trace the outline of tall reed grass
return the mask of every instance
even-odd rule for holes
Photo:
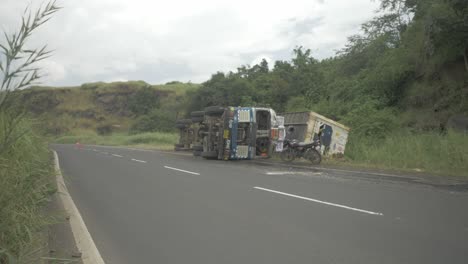
[[[392,134],[381,140],[377,139],[351,137],[347,146],[346,155],[352,162],[398,169],[398,168],[425,171],[431,173],[449,175],[461,175],[468,176],[468,134],[455,132],[451,131],[446,134],[430,133],[414,134],[407,132],[401,132]]]
[[[37,242],[41,237],[40,232],[45,226],[52,221],[51,217],[45,215],[42,211],[44,206],[55,189],[53,184],[54,174],[50,153],[44,139],[36,135],[31,129],[31,121],[23,118],[14,128],[13,133],[22,137],[0,152],[0,263],[13,263],[13,258],[19,263],[39,263],[26,261],[32,257],[32,253],[38,250]],[[9,117],[4,113],[0,113],[0,128],[8,123]],[[0,129],[0,137],[4,137],[4,129]]]

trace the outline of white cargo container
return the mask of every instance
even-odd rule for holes
[[[289,113],[284,113],[280,115],[285,117],[284,124],[287,132],[285,137],[290,140],[295,139],[307,143],[311,142],[318,137],[319,132],[322,128],[322,134],[320,140],[322,145],[321,150],[322,154],[326,156],[339,156],[344,154],[350,128],[347,127],[335,121],[314,112],[293,112]]]

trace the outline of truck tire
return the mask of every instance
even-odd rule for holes
[[[225,109],[224,107],[218,106],[210,106],[205,108],[205,114],[208,115],[212,116],[215,115],[220,115],[224,113]]]
[[[180,119],[176,121],[176,124],[191,124],[192,122],[192,120],[190,119]]]
[[[219,154],[215,151],[209,151],[207,152],[202,152],[201,155],[203,158],[208,159],[217,159],[218,155]]]
[[[204,116],[194,116],[196,117],[191,117],[192,123],[199,123],[204,121]]]
[[[203,146],[201,145],[195,145],[192,147],[193,151],[203,151]]]
[[[203,117],[205,114],[205,112],[203,111],[193,111],[195,112],[191,112],[191,117],[201,117],[199,116]]]
[[[179,147],[175,147],[174,150],[177,151],[182,151],[183,149]]]
[[[184,129],[188,127],[187,124],[180,123],[176,123],[175,127],[179,129]]]

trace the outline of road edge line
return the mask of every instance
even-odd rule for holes
[[[99,251],[96,246],[90,234],[80,213],[67,189],[65,182],[60,169],[59,161],[57,152],[54,150],[52,150],[54,154],[56,177],[58,192],[61,201],[67,213],[70,217],[69,221],[75,241],[77,247],[82,254],[82,258],[83,264],[105,264],[105,263],[101,256]]]

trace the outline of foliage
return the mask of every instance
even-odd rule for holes
[[[366,101],[366,102],[355,107],[348,113],[343,121],[344,122],[352,127],[352,132],[355,136],[380,139],[391,133],[396,130],[397,123],[396,121],[396,117],[392,110],[390,109],[381,110],[377,109],[377,103],[373,101]]]
[[[32,132],[32,121],[25,118],[25,112],[19,101],[19,93],[14,93],[20,89],[25,88],[38,81],[41,77],[36,64],[50,55],[45,46],[38,49],[26,49],[26,43],[37,28],[47,22],[55,12],[60,9],[53,0],[35,12],[29,9],[24,12],[20,29],[16,32],[11,34],[4,33],[6,44],[0,44],[0,177],[0,263],[13,263],[17,261],[21,263],[28,261],[37,263],[38,259],[32,256],[32,252],[38,252],[34,245],[42,228],[48,223],[47,218],[42,215],[41,211],[49,196],[55,191],[51,184],[54,175],[48,149],[45,140]]]
[[[159,98],[156,92],[151,88],[147,86],[139,90],[135,93],[129,98],[129,107],[132,112],[137,115],[147,114],[153,109],[157,107],[159,103]]]
[[[54,174],[47,145],[43,139],[32,132],[31,125],[32,121],[25,119],[20,119],[13,127],[12,135],[21,135],[21,140],[14,140],[6,150],[0,153],[0,251],[6,254],[0,254],[0,263],[13,263],[5,258],[9,255],[20,261],[26,257],[28,253],[35,250],[32,245],[37,237],[39,231],[52,220],[42,214],[42,208],[56,188],[52,185]],[[0,112],[0,126],[8,126],[12,117],[4,112]],[[6,130],[0,128],[0,137],[4,138]]]
[[[271,68],[265,60],[253,66],[246,65],[239,67],[236,72],[223,73],[219,72],[215,74],[197,90],[191,93],[192,102],[187,111],[199,110],[210,105],[266,105],[272,107],[279,112],[312,110],[343,122],[352,127],[352,133],[361,136],[381,138],[388,134],[386,131],[408,127],[415,132],[442,128],[452,115],[468,113],[462,101],[466,101],[468,93],[468,25],[468,5],[466,0],[382,0],[379,11],[374,18],[361,25],[361,33],[349,37],[348,44],[333,57],[318,62],[309,49],[298,47],[293,50],[293,56],[290,61],[276,61]],[[418,115],[406,114],[425,112],[427,117],[425,122],[418,121]],[[399,120],[399,115],[406,115],[404,122]]]
[[[6,44],[0,44],[1,53],[0,58],[0,110],[4,107],[6,101],[11,92],[29,86],[40,79],[39,69],[34,65],[38,62],[50,56],[50,52],[45,45],[41,48],[32,50],[25,47],[27,42],[31,36],[38,28],[49,20],[54,13],[60,9],[53,0],[35,13],[27,8],[22,18],[22,24],[19,31],[10,35],[6,33],[4,33]]]
[[[409,169],[419,171],[428,171],[432,173],[467,176],[468,168],[468,136],[462,133],[450,132],[444,135],[439,133],[429,132],[421,133],[416,135],[404,130],[389,135],[383,140],[376,140],[371,138],[359,137],[355,137],[348,142],[346,156],[352,161],[358,164],[364,164],[368,166],[378,166],[395,169],[396,168]]]
[[[169,132],[174,131],[174,126],[176,118],[173,112],[164,111],[164,110],[155,109],[147,115],[142,116],[134,123],[130,129],[131,133],[152,132],[158,131],[163,132]]]
[[[46,46],[41,48],[32,50],[25,47],[27,41],[35,30],[49,20],[52,14],[59,10],[54,1],[47,4],[44,8],[39,9],[34,15],[31,10],[26,9],[22,19],[22,24],[19,31],[10,35],[6,33],[4,33],[6,44],[0,44],[0,112],[3,112],[9,121],[2,128],[3,135],[0,139],[0,154],[8,150],[25,132],[14,133],[16,127],[24,115],[19,110],[16,102],[15,97],[11,98],[11,92],[29,86],[40,79],[39,68],[35,67],[36,63],[48,57],[51,53],[46,50]]]

